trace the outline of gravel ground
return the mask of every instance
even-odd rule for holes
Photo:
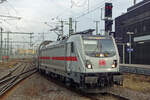
[[[0,63],[0,71],[4,71],[9,69],[9,66],[6,64]]]
[[[36,73],[25,80],[23,81],[12,89],[12,90],[7,93],[7,94],[0,98],[0,100],[93,100],[89,98],[81,95],[77,93],[67,89],[66,88],[61,86],[54,83],[42,76],[38,73]],[[126,74],[125,76],[124,74],[124,86],[122,87],[130,89],[137,91],[140,91],[146,93],[150,92],[150,77],[148,76],[134,75],[130,74]],[[114,98],[111,96],[102,96],[104,95],[99,96],[95,95],[96,96],[101,100],[119,100],[115,98]]]
[[[27,79],[23,81],[13,89],[5,96],[4,95],[2,99],[0,99],[1,100],[91,100],[85,97],[82,97],[75,93],[73,93],[65,88],[62,87],[57,85],[56,84],[49,81],[42,76],[39,76],[41,75],[37,73],[33,75]]]
[[[8,75],[6,74],[10,72],[8,71],[11,67],[12,69],[16,63],[15,61],[11,61],[9,62],[0,62],[0,78],[3,76]]]
[[[62,86],[58,85],[54,83],[42,76],[38,73],[35,74],[31,76],[27,79],[21,82],[21,83],[14,87],[14,88],[1,98],[0,99],[1,100],[94,100],[82,95],[80,95],[80,93],[73,92],[70,90],[69,90]],[[111,96],[99,95],[93,95],[100,100],[120,100]]]
[[[150,76],[139,75],[133,74],[125,74],[124,77],[124,86],[122,87],[126,88],[136,91],[144,93],[148,94],[146,93],[150,93]]]
[[[0,62],[0,69],[1,71],[6,70],[7,70],[14,67],[14,65],[19,61],[15,60],[11,60],[13,61],[4,62]]]

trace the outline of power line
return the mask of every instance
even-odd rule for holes
[[[72,0],[71,1],[71,7],[72,9],[72,6],[80,7],[84,7],[82,6],[86,5],[87,0],[84,1],[83,4],[79,5]],[[69,13],[67,12],[71,9],[70,8],[67,8],[64,10],[55,17],[54,18],[58,19],[59,17],[64,15],[65,13]]]
[[[29,34],[30,35],[35,33],[33,33],[21,32],[11,32],[7,31],[9,32],[1,32],[6,34],[8,33],[11,34]]]
[[[16,19],[20,20],[21,18],[22,17],[12,16],[4,15],[0,15],[0,17],[3,17]]]
[[[19,44],[22,43],[31,43],[27,41],[12,41],[12,43],[16,43],[14,44],[19,43]]]
[[[95,11],[96,10],[100,8],[104,5],[103,3],[107,1],[108,2],[112,1],[110,0],[105,0],[100,3],[98,4],[102,4],[101,5],[85,13],[81,15],[76,17],[76,19],[78,19],[90,13]]]
[[[84,2],[83,3],[79,5],[79,2],[76,3],[75,1],[71,0],[72,6],[73,7],[74,6],[78,7],[82,7],[86,5],[87,1],[90,1],[88,0],[84,0]]]
[[[75,18],[77,19],[82,17],[92,12],[93,12],[101,7],[102,6],[100,6],[96,8],[83,14]]]
[[[8,4],[17,14],[18,12],[14,7],[12,4],[9,4],[11,3],[7,1]]]

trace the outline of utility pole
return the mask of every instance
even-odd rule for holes
[[[64,34],[64,29],[63,31],[64,25],[64,21],[61,20],[60,23],[61,21],[61,27],[62,37]]]
[[[20,48],[20,45],[16,45],[17,47],[16,52],[17,50],[16,55],[19,56],[19,52],[18,52]],[[17,56],[17,58],[18,58],[18,57]]]
[[[64,34],[64,23],[69,21],[64,21],[62,20],[58,22],[62,23],[61,24],[61,29],[62,37]]]
[[[33,36],[31,35],[34,33],[30,33],[30,48],[32,45],[32,40]],[[43,32],[43,37],[44,37],[44,33]],[[43,39],[44,42],[44,38]]]
[[[103,8],[101,8],[101,17],[100,15],[102,21],[103,19],[104,21],[103,17]]]
[[[12,48],[13,50],[12,44],[13,40],[11,40],[11,42],[10,51],[11,57],[13,53],[12,52]]]
[[[75,23],[75,30],[73,31],[77,32],[77,25],[78,21],[74,21]]]
[[[129,35],[129,43],[128,44],[129,48],[128,53],[129,51],[129,64],[132,64],[132,50],[133,52],[132,43],[132,35],[134,35],[134,32],[127,32],[127,35]]]
[[[101,21],[94,21],[96,24],[96,34],[98,34],[98,30],[99,22]]]
[[[73,33],[72,24],[73,20],[72,22],[72,18],[69,18],[69,36]]]
[[[0,55],[0,59],[2,59],[3,53],[3,33],[2,35],[3,28],[2,27],[0,28],[1,34],[1,46]]]
[[[134,0],[134,6],[136,4],[136,0]]]
[[[7,56],[9,56],[9,31],[7,34]]]
[[[45,39],[45,33],[43,31],[43,42]]]
[[[7,43],[7,38],[4,39],[5,43],[5,53],[4,51],[5,56],[8,54],[6,53],[7,51],[7,45],[6,47]]]

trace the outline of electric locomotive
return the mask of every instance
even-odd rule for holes
[[[54,77],[62,79],[68,85],[75,85],[81,89],[85,89],[87,93],[89,89],[97,89],[101,90],[103,88],[108,87],[112,87],[114,84],[121,85],[123,80],[119,70],[119,56],[116,44],[114,38],[111,36],[106,36],[94,35],[91,33],[95,30],[89,29],[89,30],[81,32],[75,33],[68,37],[64,37],[54,42],[50,41],[50,42],[46,41],[41,44],[38,51],[38,70],[41,72]]]

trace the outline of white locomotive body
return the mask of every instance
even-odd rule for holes
[[[106,36],[108,37],[98,35],[86,34],[76,34],[72,35],[68,38],[58,41],[49,43],[48,45],[44,45],[43,47],[39,49],[38,54],[38,67],[39,71],[43,72],[49,75],[54,75],[52,76],[58,77],[64,80],[66,82],[64,83],[75,84],[79,86],[79,87],[86,88],[99,88],[104,87],[111,86],[115,83],[119,84],[122,83],[122,78],[119,71],[119,56],[116,44],[114,38],[111,36]]]

